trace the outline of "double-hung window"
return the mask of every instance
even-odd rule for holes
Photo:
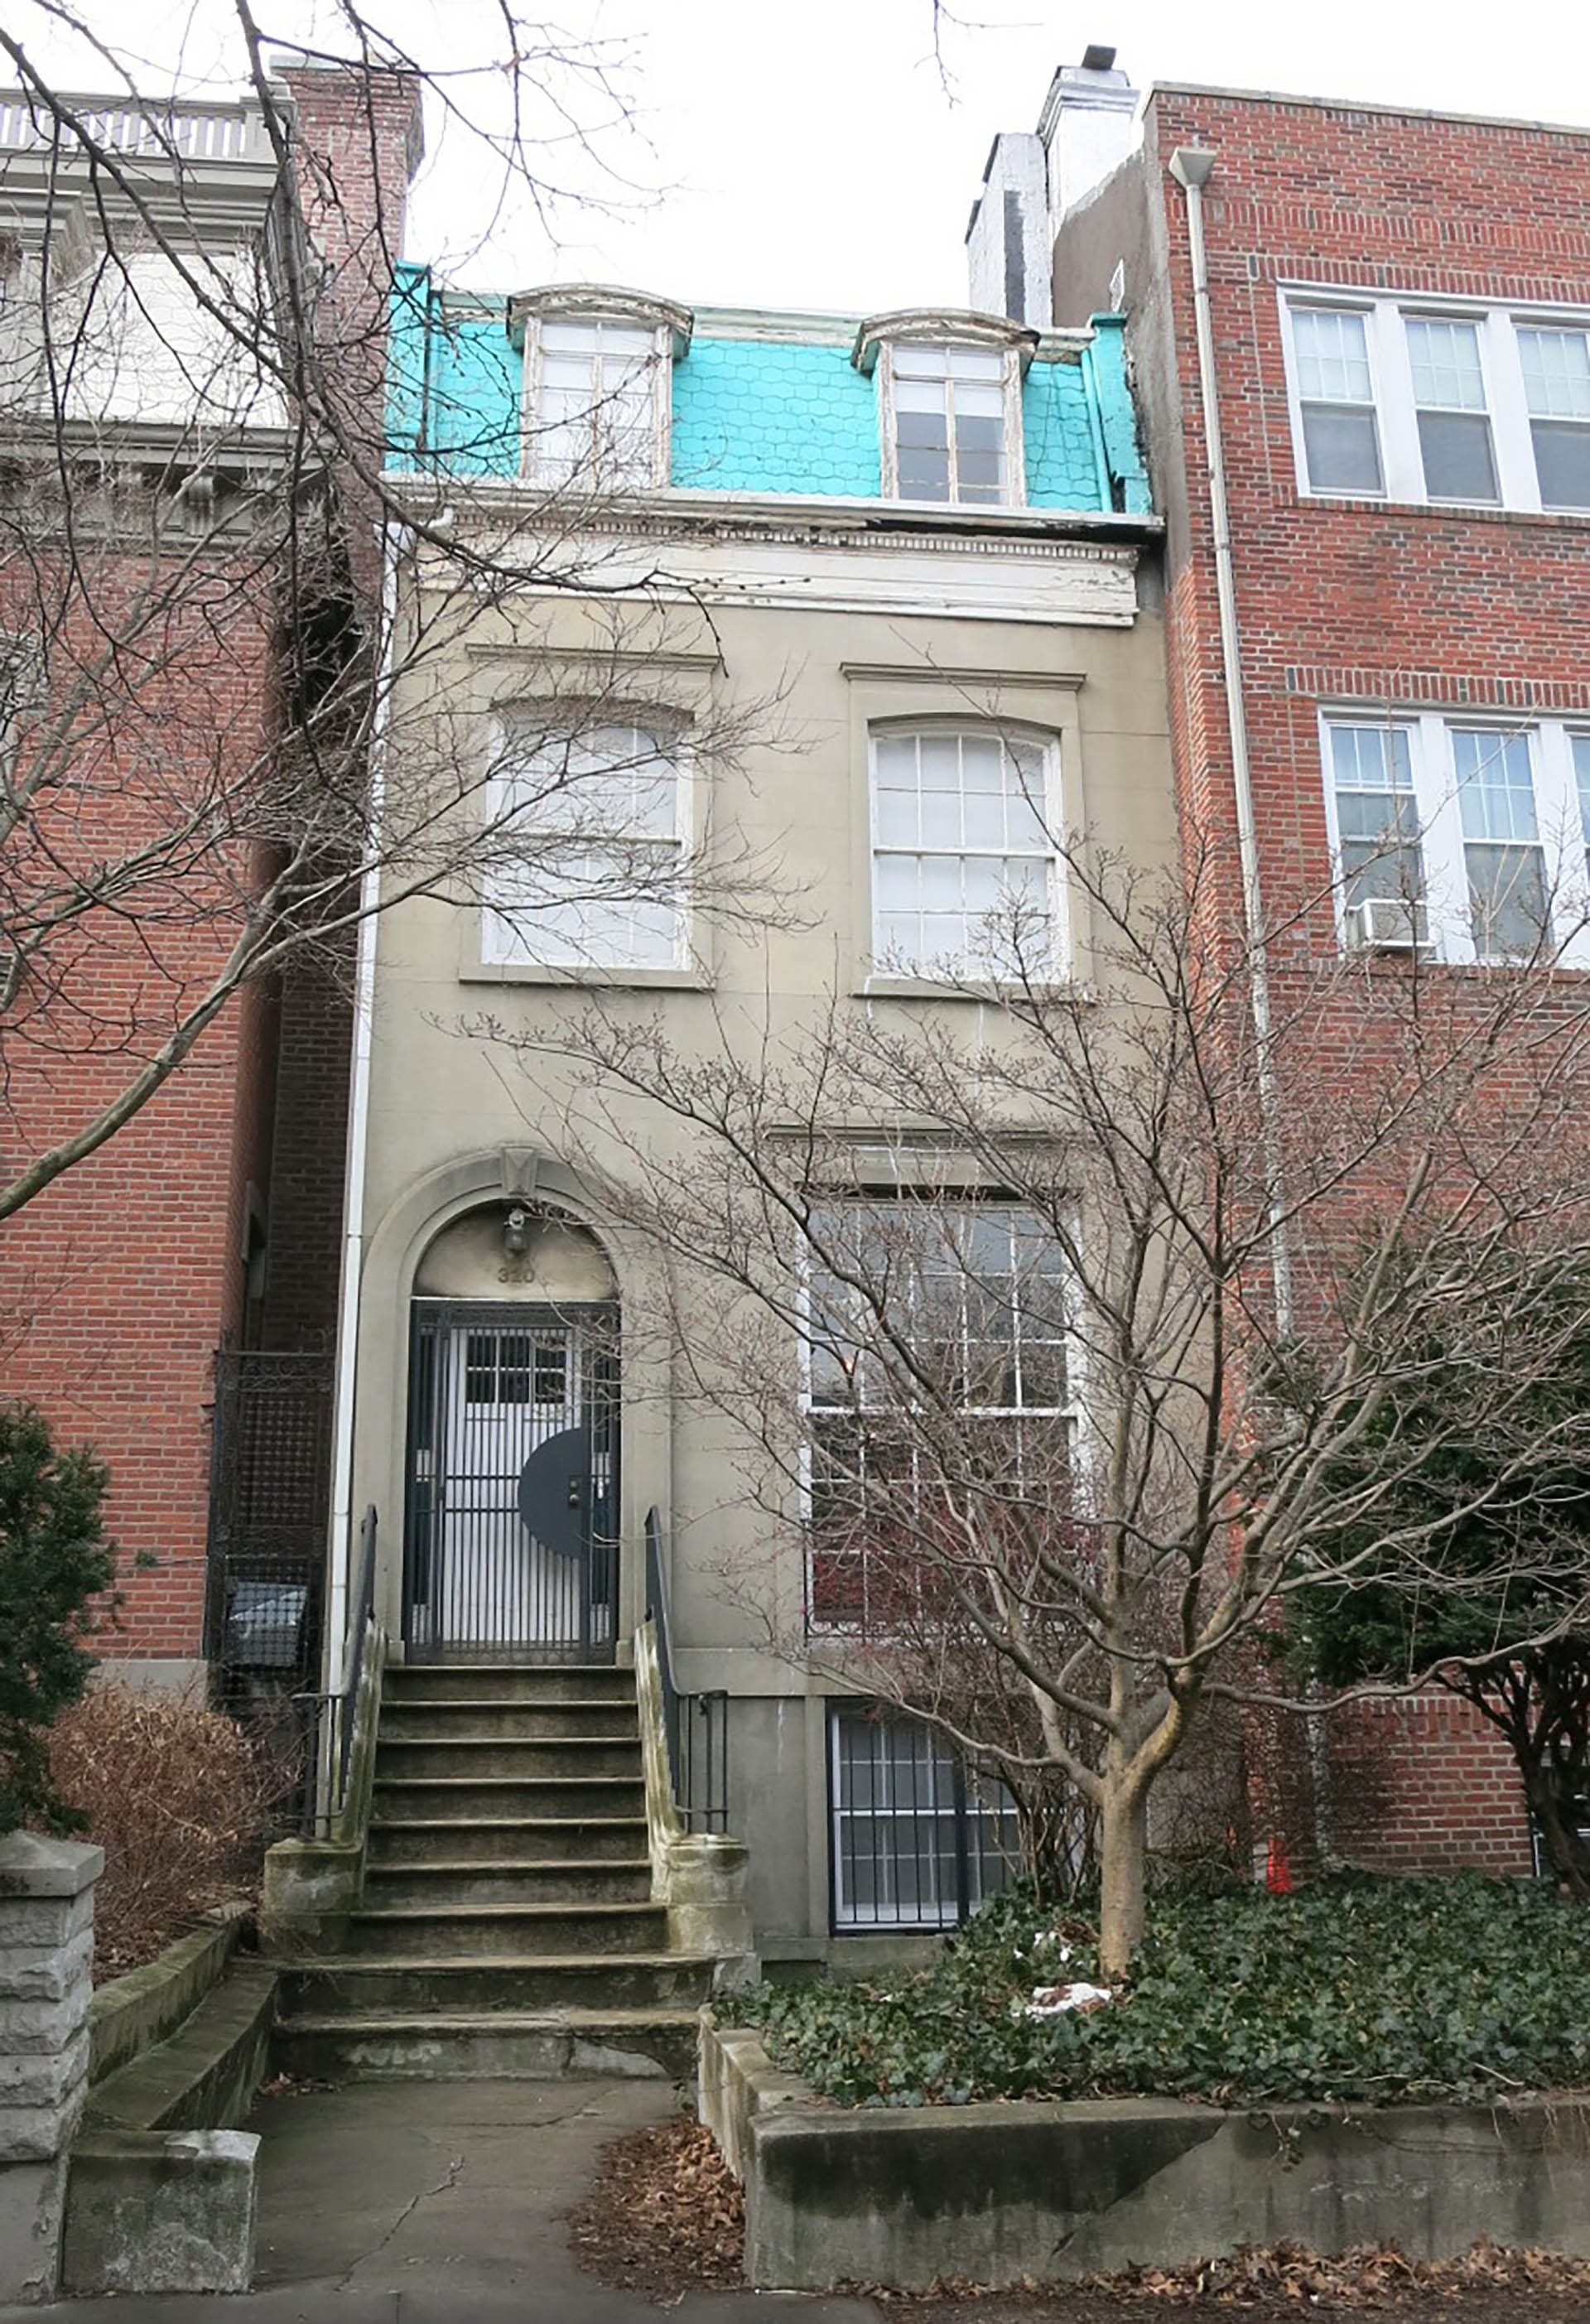
[[[1538,955],[1575,966],[1590,966],[1590,737],[1549,720],[1522,724],[1414,713],[1391,718],[1344,712],[1325,715],[1323,742],[1343,935],[1350,945],[1422,951],[1453,962],[1506,961]]]
[[[526,415],[527,467],[539,483],[593,490],[648,487],[660,482],[664,430],[661,398],[667,368],[657,331],[643,325],[606,318],[559,318],[549,315],[539,322],[529,373],[533,384]]]
[[[1590,734],[1577,733],[1570,737],[1570,750],[1575,771],[1576,793],[1579,803],[1581,829],[1585,849],[1586,883],[1590,890]]]
[[[836,1932],[882,1927],[946,1928],[960,1923],[987,1898],[1007,1886],[1020,1867],[1019,1831],[1013,1800],[997,1780],[969,1771],[942,1735],[916,1720],[844,1703],[830,1713],[832,1917]]]
[[[1404,321],[1425,486],[1429,498],[1473,503],[1495,503],[1499,498],[1478,327],[1472,320],[1408,316]]]
[[[1000,1200],[948,1202],[928,1195],[845,1199],[813,1210],[807,1233],[804,1346],[811,1619],[814,1627],[885,1631],[921,1606],[974,1529],[997,1556],[1003,1528],[1069,1507],[1075,1416],[1065,1260],[1054,1235],[1033,1211]]]
[[[1056,756],[1052,743],[1019,738],[1000,728],[937,724],[876,729],[871,738],[874,968],[881,974],[929,979],[1049,979],[1062,972],[1063,949],[1062,864],[1055,836]]]
[[[889,346],[885,370],[887,491],[901,499],[996,506],[1010,501],[1013,466],[1011,355],[1000,349],[898,343]]]
[[[1362,312],[1298,306],[1291,310],[1292,332],[1300,420],[1310,484],[1315,491],[1378,495],[1383,489],[1378,430],[1365,318]]]
[[[1300,489],[1306,494],[1353,496],[1457,507],[1505,507],[1530,512],[1590,511],[1590,318],[1503,307],[1477,309],[1453,300],[1294,287],[1281,293]]]
[[[1542,506],[1549,509],[1590,509],[1590,331],[1520,326],[1518,344],[1525,386],[1532,447]]]
[[[1409,733],[1402,727],[1336,721],[1328,732],[1344,899],[1350,909],[1374,899],[1401,899],[1411,908],[1424,900],[1424,877]]]
[[[677,969],[685,964],[688,803],[682,734],[671,721],[602,717],[584,727],[538,716],[531,710],[502,720],[500,752],[487,791],[487,831],[483,844],[483,957],[489,963],[578,970]]]
[[[1530,733],[1457,727],[1450,731],[1462,829],[1473,939],[1476,954],[1484,959],[1525,955],[1550,938],[1550,915],[1537,805]]]

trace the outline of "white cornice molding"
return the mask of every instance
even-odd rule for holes
[[[690,530],[614,525],[570,527],[558,536],[536,538],[510,525],[481,532],[484,554],[522,573],[509,595],[654,604],[981,621],[1022,624],[1131,627],[1137,618],[1137,549],[1130,541],[1057,537],[908,537],[877,531]],[[418,587],[450,593],[471,586],[468,565],[440,547],[420,550]]]
[[[451,521],[495,532],[504,527],[557,540],[573,530],[648,539],[704,537],[716,540],[775,540],[787,544],[882,540],[900,550],[977,550],[979,544],[1009,544],[1015,554],[1057,540],[1135,544],[1158,539],[1164,522],[1157,514],[1035,507],[964,506],[832,495],[760,494],[661,488],[636,496],[591,494],[584,506],[569,492],[549,494],[521,477],[442,478],[388,472],[387,487],[422,521],[448,511]]]

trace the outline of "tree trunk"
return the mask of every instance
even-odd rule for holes
[[[1523,1767],[1526,1797],[1539,1824],[1547,1853],[1556,1871],[1577,1903],[1590,1902],[1590,1879],[1587,1876],[1583,1847],[1562,1816],[1557,1788],[1549,1771],[1538,1763]]]
[[[1126,1975],[1144,1930],[1147,1841],[1147,1790],[1107,1778],[1101,1805],[1101,1872],[1100,1956],[1103,1977],[1113,1982]]]

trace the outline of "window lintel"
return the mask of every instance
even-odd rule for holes
[[[672,355],[678,360],[687,353],[694,328],[694,311],[687,307],[653,294],[616,285],[589,283],[542,286],[509,296],[506,307],[506,330],[514,347],[522,349],[528,323],[548,319],[628,323],[668,333]]]
[[[1032,327],[1001,318],[975,311],[947,309],[907,309],[865,318],[858,327],[850,355],[853,366],[865,376],[872,375],[881,349],[893,343],[978,348],[994,352],[1016,351],[1024,374],[1038,347],[1041,335]]]

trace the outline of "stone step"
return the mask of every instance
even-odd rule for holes
[[[272,2052],[278,2070],[309,2080],[555,2079],[563,2076],[615,2075],[687,2080],[695,2070],[700,2021],[696,2009],[569,2009],[561,2011],[406,2015],[400,2012],[294,2016],[278,2028]]]
[[[696,2007],[709,1999],[715,1964],[713,1956],[662,1953],[549,1955],[485,1960],[441,1956],[388,1959],[350,1954],[282,1962],[278,1987],[279,2024],[310,2017],[363,2018],[372,2013],[449,2016],[615,2008],[647,2010]]]
[[[383,1720],[377,1734],[376,1778],[413,1776],[457,1777],[475,1782],[501,1778],[609,1777],[639,1780],[640,1748],[637,1735],[593,1735],[553,1740],[515,1741],[490,1736],[460,1735],[441,1742],[390,1738]]]
[[[446,1956],[481,1960],[578,1954],[648,1953],[666,1944],[666,1907],[646,1903],[564,1904],[480,1904],[458,1906],[440,1904],[363,1908],[349,1916],[350,1948],[368,1958]]]
[[[626,1861],[505,1859],[490,1863],[440,1856],[426,1862],[392,1866],[372,1862],[367,1869],[362,1901],[365,1906],[381,1910],[430,1904],[465,1908],[478,1904],[569,1905],[648,1903],[652,1893],[650,1861],[643,1856]]]
[[[639,1775],[625,1782],[604,1776],[492,1778],[398,1775],[378,1766],[374,1792],[375,1819],[390,1823],[418,1819],[485,1825],[506,1819],[644,1820],[644,1785]]]
[[[549,1742],[618,1737],[630,1742],[639,1740],[639,1717],[634,1703],[598,1699],[564,1702],[511,1702],[503,1703],[441,1698],[383,1701],[380,1719],[381,1740],[437,1742],[483,1737],[518,1742]]]
[[[369,1862],[372,1872],[385,1868],[424,1867],[436,1859],[471,1864],[625,1863],[646,1858],[648,1833],[644,1818],[593,1814],[582,1818],[507,1816],[465,1821],[444,1816],[411,1816],[400,1821],[372,1821],[369,1836]]]
[[[635,1681],[632,1670],[611,1665],[523,1665],[446,1663],[431,1665],[388,1665],[383,1678],[383,1702],[409,1702],[428,1700],[463,1700],[489,1702],[553,1702],[593,1700],[634,1703]]]

